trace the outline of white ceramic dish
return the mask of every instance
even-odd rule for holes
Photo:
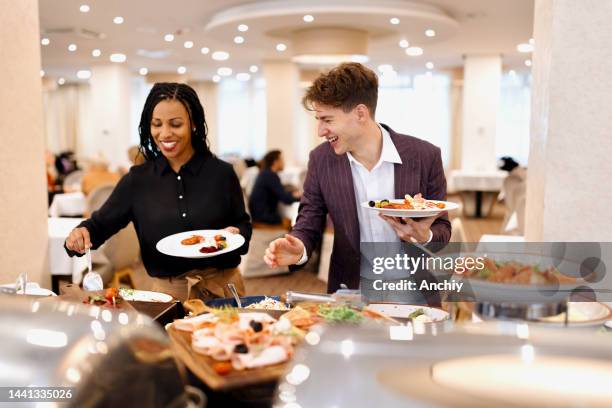
[[[168,236],[160,240],[155,246],[158,251],[167,255],[186,258],[207,258],[216,256],[233,251],[241,247],[245,243],[245,238],[239,234],[233,234],[224,230],[195,230],[178,233]],[[213,237],[219,234],[225,236],[228,244],[227,248],[211,253],[202,253],[198,250],[204,246],[209,245],[208,243],[203,243],[192,245],[182,245],[181,241],[194,235],[200,235],[204,237],[208,240],[213,240]]]
[[[127,289],[121,288],[119,292],[122,298],[127,301],[159,302],[164,303],[172,302],[173,300],[172,296],[164,293],[149,291],[131,289]]]
[[[423,210],[394,209],[370,207],[368,202],[362,202],[360,206],[378,212],[382,214],[394,217],[411,218],[419,218],[435,216],[443,212],[455,210],[460,206],[453,202],[431,200],[427,200],[434,203],[444,203],[445,207],[441,209],[439,208],[431,208]],[[389,201],[390,203],[401,204],[405,203],[403,199],[393,199]]]
[[[390,317],[407,319],[410,314],[421,308],[425,314],[435,322],[441,321],[449,319],[449,313],[441,309],[426,306],[401,304],[387,303],[372,303],[367,306],[368,308],[377,312],[382,313]]]

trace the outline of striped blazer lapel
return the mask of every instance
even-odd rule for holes
[[[338,175],[337,180],[336,189],[332,193],[339,204],[339,209],[340,221],[341,225],[337,226],[345,229],[349,240],[356,251],[359,252],[359,224],[357,213],[357,204],[355,194],[351,169],[347,154],[335,158],[335,168],[332,174]]]
[[[403,198],[405,194],[409,194],[413,195],[420,192],[420,183],[421,179],[420,168],[416,154],[409,144],[408,146],[396,142],[397,138],[401,138],[401,136],[390,130],[390,134],[402,161],[402,164],[394,164],[394,188],[395,198]]]

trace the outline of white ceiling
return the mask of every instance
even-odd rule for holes
[[[291,42],[287,35],[291,30],[321,25],[336,25],[368,30],[371,34],[369,50],[370,66],[375,67],[380,64],[392,64],[396,71],[411,74],[425,71],[425,62],[432,61],[438,70],[462,66],[462,56],[468,54],[502,54],[505,68],[525,69],[524,60],[530,56],[516,51],[517,44],[527,42],[532,35],[533,19],[533,0],[392,0],[386,1],[351,0],[292,0],[271,2],[235,0],[39,0],[41,35],[50,39],[50,44],[41,48],[43,69],[49,77],[63,76],[69,81],[76,81],[76,70],[89,69],[96,64],[107,64],[111,53],[127,54],[126,64],[135,74],[143,66],[151,72],[176,72],[177,66],[186,66],[190,77],[197,79],[210,79],[222,65],[229,67],[235,72],[247,72],[250,65],[261,65],[264,58],[291,59]],[[402,37],[425,49],[421,57],[408,57],[398,43]],[[421,8],[437,10],[446,16],[442,19],[409,16],[412,10]],[[210,55],[218,49],[231,53],[228,61],[214,61]],[[377,13],[360,14],[359,6],[380,6]],[[271,16],[261,9],[262,3],[284,11]],[[162,58],[152,58],[141,55],[143,50],[160,52],[167,55]],[[423,28],[430,26],[439,33],[435,38],[425,37]],[[305,24],[300,17],[307,12],[315,16],[315,22]],[[249,24],[249,31],[240,34],[237,29],[238,21]],[[275,45],[279,42],[287,43],[288,49],[283,53],[276,52]],[[242,35],[246,40],[239,46],[233,42],[234,35]],[[174,42],[165,42],[163,36],[169,32],[175,35]],[[102,51],[100,58],[94,58],[90,53],[95,47]],[[112,22],[115,16],[124,17],[124,23],[118,26]],[[79,8],[83,3],[90,6],[89,13],[80,13]],[[322,12],[322,7],[337,6],[336,12]],[[71,42],[78,46],[77,52],[69,52],[67,48]],[[391,25],[388,19],[398,16],[401,24]],[[195,44],[191,49],[184,48],[183,43],[189,40]],[[199,51],[204,46],[212,51],[206,56]]]

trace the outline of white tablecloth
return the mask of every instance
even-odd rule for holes
[[[86,207],[86,200],[85,195],[81,192],[71,192],[73,193],[57,194],[54,196],[53,201],[49,208],[49,217],[75,216],[82,216]]]
[[[453,170],[450,175],[449,180],[450,187],[455,191],[488,191],[492,192],[499,191],[502,189],[503,182],[508,173],[504,171],[494,171],[482,172],[462,170]]]
[[[66,238],[72,229],[76,227],[82,220],[78,218],[66,218],[48,217],[49,259],[49,266],[51,275],[56,275],[73,276],[80,273],[81,268],[87,268],[87,262],[84,256],[80,258],[76,257],[70,258],[65,251],[63,246]]]

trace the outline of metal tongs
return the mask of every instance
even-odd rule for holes
[[[332,294],[325,294],[301,292],[291,291],[287,291],[285,296],[287,304],[295,304],[299,302],[332,303],[339,304],[344,303],[359,307],[363,307],[363,302],[360,290],[341,289]]]
[[[233,296],[236,301],[237,306],[238,308],[242,308],[242,305],[241,300],[237,292],[235,285],[232,283],[228,283],[227,286],[230,292]]]

